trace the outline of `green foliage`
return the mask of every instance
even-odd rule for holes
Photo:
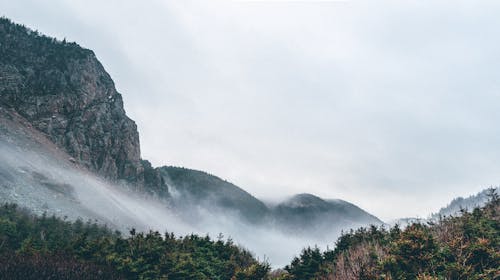
[[[300,256],[293,259],[290,265],[286,266],[285,269],[287,271],[297,279],[305,279],[303,280],[315,279],[317,276],[324,259],[322,254],[317,246],[313,248],[308,247],[308,248],[303,249]]]
[[[398,279],[414,279],[428,270],[433,271],[436,269],[435,264],[435,259],[437,251],[437,246],[434,237],[431,235],[430,230],[427,226],[417,223],[409,226],[394,239],[392,241],[390,245],[390,257],[385,260],[383,266],[385,271],[389,272]]]
[[[31,254],[4,254],[0,255],[0,279],[19,279],[28,280],[51,279],[55,280],[72,279],[84,279],[88,280],[107,279],[111,280],[118,279],[124,279],[124,277],[111,267],[98,265],[80,260],[68,255],[58,254],[44,254],[35,253]]]
[[[61,264],[61,270],[72,275],[71,279],[91,279],[85,276],[93,267],[111,276],[100,279],[113,279],[117,278],[134,279],[264,279],[269,271],[269,264],[256,261],[249,252],[238,247],[230,240],[213,241],[208,236],[202,237],[193,234],[182,237],[175,237],[171,232],[163,235],[155,231],[140,234],[131,229],[129,237],[123,237],[118,233],[96,223],[79,221],[71,222],[48,216],[35,217],[13,205],[7,204],[0,207],[0,259],[14,258],[19,262],[9,262],[9,267],[5,266],[2,275],[17,275],[22,272],[22,267],[33,266],[32,273],[44,273],[48,275],[57,275],[57,266]],[[61,276],[55,277],[53,279],[70,279]],[[33,275],[28,275],[26,279],[34,279]]]
[[[272,279],[430,279],[500,279],[500,220],[499,215],[500,199],[493,189],[489,194],[490,200],[486,206],[474,209],[471,213],[463,211],[460,216],[443,218],[437,222],[426,224],[414,223],[403,229],[396,226],[388,230],[374,227],[363,228],[345,233],[338,239],[335,250],[328,250],[322,253],[315,249],[307,248],[285,268],[289,274],[280,274]]]

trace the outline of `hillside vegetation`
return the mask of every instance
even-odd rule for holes
[[[500,220],[498,215],[500,208],[500,199],[494,190],[487,205],[469,212],[463,211],[459,217],[449,216],[431,224],[414,223],[401,230],[397,225],[389,229],[370,227],[344,233],[337,241],[334,248],[323,251],[317,248],[306,248],[283,269],[270,272],[269,264],[257,260],[247,251],[238,247],[230,240],[212,239],[195,235],[176,237],[171,233],[163,235],[158,232],[140,233],[131,230],[127,238],[117,232],[91,222],[71,222],[54,217],[43,216],[36,217],[10,203],[0,207],[0,279],[269,279],[280,280],[338,279],[500,279]]]
[[[226,240],[219,238],[216,242],[207,236],[190,235],[178,238],[171,233],[162,234],[158,232],[138,233],[132,229],[128,237],[124,237],[117,232],[91,222],[70,222],[54,217],[44,216],[36,217],[10,203],[0,207],[0,279],[222,279],[263,279],[269,269],[268,264],[258,261],[247,251],[235,245],[230,239]]]
[[[451,216],[442,218],[437,222],[428,224],[414,223],[402,230],[397,226],[388,229],[373,227],[363,228],[345,233],[336,241],[335,249],[322,252],[317,248],[307,248],[286,267],[284,271],[275,274],[274,279],[341,279],[345,280],[356,279],[488,279],[500,279],[500,220],[499,216],[500,200],[493,188],[489,194],[490,200],[483,208],[475,208],[471,213],[463,210],[460,216]]]

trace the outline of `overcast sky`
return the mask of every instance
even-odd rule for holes
[[[46,0],[0,0],[0,13],[43,33],[76,42],[93,50],[111,75],[123,96],[127,114],[138,123],[143,158],[148,159],[155,165],[174,165],[203,170],[233,182],[259,198],[274,199],[295,193],[308,192],[327,198],[345,198],[385,220],[403,216],[425,216],[445,205],[454,197],[469,195],[500,181],[500,1],[354,1],[224,1],[152,0],[148,1]]]

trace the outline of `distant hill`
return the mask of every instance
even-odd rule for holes
[[[461,197],[458,197],[452,200],[447,206],[440,209],[438,213],[432,214],[431,218],[437,218],[440,216],[447,216],[460,214],[461,210],[470,211],[477,207],[482,207],[487,203],[489,199],[488,195],[493,188],[498,192],[500,189],[499,187],[491,187],[480,192],[476,194],[465,198]]]
[[[351,203],[337,199],[328,199],[326,200],[311,194],[304,193],[293,196],[272,208],[273,217],[278,225],[285,227],[287,231],[298,234],[314,234],[318,235],[326,234],[343,229],[365,225],[373,224],[378,225],[382,224],[382,221]]]
[[[296,195],[274,206],[268,208],[265,204],[239,187],[220,178],[205,172],[179,167],[161,167],[160,170],[172,196],[172,200],[180,207],[192,208],[193,203],[200,207],[235,212],[252,222],[268,222],[285,231],[298,235],[311,235],[322,236],[329,233],[363,225],[376,224],[382,224],[382,221],[351,203],[336,199],[325,199],[306,193]]]
[[[462,211],[470,212],[475,208],[485,206],[490,199],[488,195],[493,189],[499,192],[500,188],[498,187],[491,187],[486,189],[485,189],[478,193],[465,198],[461,197],[458,197],[452,200],[447,206],[443,207],[436,213],[432,213],[426,218],[420,218],[412,217],[400,218],[391,222],[390,224],[393,225],[397,224],[402,227],[405,227],[413,223],[425,223],[431,221],[436,221],[443,217],[448,216],[456,216],[461,215]]]
[[[159,169],[168,186],[174,202],[178,202],[178,207],[188,206],[193,203],[204,206],[208,208],[220,208],[218,210],[233,211],[253,222],[263,221],[261,219],[270,213],[265,204],[247,192],[235,185],[205,172],[179,167],[166,166]]]

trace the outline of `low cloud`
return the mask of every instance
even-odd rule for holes
[[[185,166],[208,171],[233,182],[261,198],[268,198],[300,192],[310,192],[326,197],[348,200],[384,219],[406,216],[425,215],[440,208],[457,195],[465,196],[500,181],[498,109],[500,85],[495,74],[500,71],[498,2],[416,1],[355,1],[337,2],[307,1],[286,3],[279,1],[151,1],[147,4],[131,1],[53,1],[51,5],[32,0],[0,1],[4,15],[50,35],[74,41],[94,50],[112,76],[123,95],[127,112],[139,125],[143,156],[157,165]]]

